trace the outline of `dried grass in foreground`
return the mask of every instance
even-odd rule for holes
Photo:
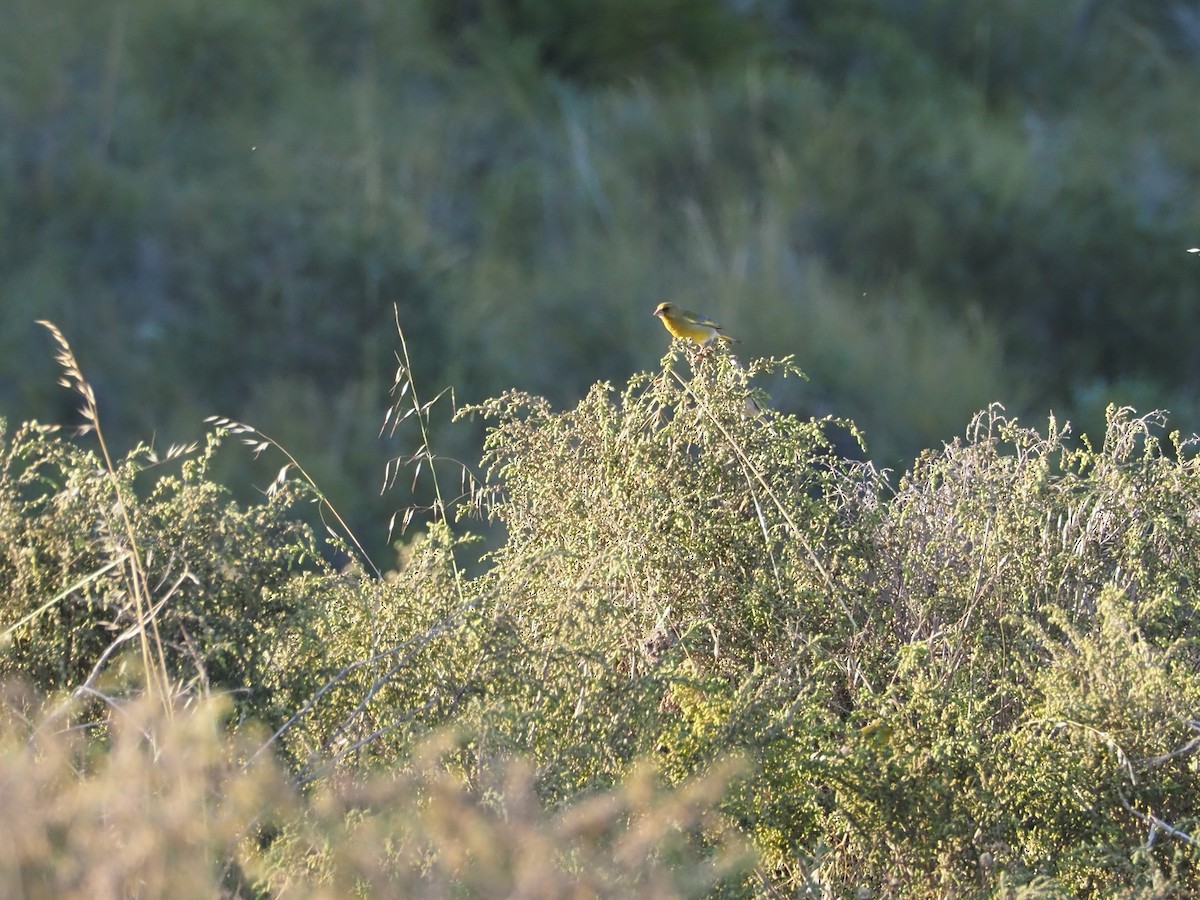
[[[0,895],[8,897],[148,898],[409,896],[540,897],[628,895],[659,898],[703,896],[724,878],[740,881],[753,864],[752,854],[712,810],[739,766],[730,761],[677,790],[662,790],[649,764],[635,769],[623,784],[556,811],[544,810],[536,795],[532,769],[521,761],[475,762],[468,778],[462,747],[448,734],[424,744],[408,766],[394,773],[330,780],[310,796],[297,791],[269,756],[248,764],[261,734],[226,731],[227,706],[219,701],[196,702],[167,714],[149,696],[113,711],[108,722],[70,728],[61,708],[45,717],[24,692],[10,691],[0,724],[0,806],[13,813],[0,819]]]

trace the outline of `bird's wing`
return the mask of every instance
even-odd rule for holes
[[[696,325],[710,327],[719,330],[723,327],[706,316],[690,311],[683,311],[682,315],[688,321]]]

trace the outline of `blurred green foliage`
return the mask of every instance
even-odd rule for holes
[[[1052,407],[1096,431],[1111,400],[1172,409],[1187,430],[1199,421],[1200,360],[1184,337],[1200,325],[1200,283],[1187,249],[1200,231],[1195,188],[1200,156],[1190,131],[1200,49],[1193,15],[1184,4],[990,2],[937,3],[674,0],[598,4],[536,0],[220,2],[9,3],[0,45],[0,402],[12,417],[68,420],[31,323],[49,316],[72,336],[124,447],[153,432],[165,443],[194,439],[209,413],[249,421],[288,444],[379,550],[385,517],[408,498],[367,499],[396,443],[373,443],[371,417],[386,408],[396,303],[421,380],[475,401],[513,386],[571,404],[598,378],[625,378],[665,346],[648,312],[667,296],[721,319],[754,355],[796,353],[814,380],[804,390],[772,385],[787,408],[855,417],[881,465],[902,465],[993,399],[1026,411]],[[480,435],[439,426],[448,453],[471,456]],[[241,461],[219,459],[218,468],[261,482]]]

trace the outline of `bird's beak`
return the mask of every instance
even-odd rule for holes
[[[662,310],[658,309],[656,309],[654,313],[652,315],[655,317],[661,317],[663,314]]]

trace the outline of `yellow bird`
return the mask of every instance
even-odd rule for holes
[[[663,302],[658,305],[653,315],[661,319],[664,326],[673,337],[692,341],[702,347],[706,347],[716,340],[740,343],[737,340],[721,333],[722,326],[704,316],[682,309],[669,302]]]

